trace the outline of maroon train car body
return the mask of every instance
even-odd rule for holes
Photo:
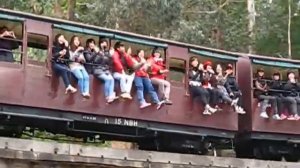
[[[172,41],[144,36],[130,33],[56,19],[7,10],[0,8],[0,19],[20,20],[22,24],[22,64],[14,64],[0,61],[0,120],[4,128],[22,131],[27,126],[42,128],[55,133],[63,133],[74,136],[83,137],[89,137],[98,135],[105,140],[114,139],[138,142],[142,149],[151,149],[184,152],[206,153],[208,143],[232,146],[231,142],[235,139],[237,155],[241,157],[251,157],[270,156],[266,159],[276,159],[283,154],[277,151],[284,151],[284,155],[290,156],[300,151],[298,147],[290,147],[298,143],[300,132],[297,128],[300,122],[266,120],[259,117],[257,102],[253,97],[253,64],[257,59],[259,63],[272,66],[268,63],[276,62],[296,65],[300,65],[300,61],[290,61],[246,54],[229,52]],[[152,107],[140,110],[137,99],[133,88],[133,100],[119,100],[108,106],[105,102],[103,91],[103,84],[90,75],[91,98],[84,101],[79,93],[65,95],[62,82],[54,76],[45,76],[46,71],[51,71],[51,50],[55,25],[65,25],[64,29],[73,29],[74,35],[77,31],[96,36],[103,35],[113,39],[132,41],[151,44],[160,43],[167,44],[164,48],[166,55],[166,65],[170,68],[170,59],[176,59],[184,62],[184,80],[180,82],[170,80],[171,86],[171,100],[175,103],[171,106],[163,106],[159,111]],[[188,94],[187,74],[189,67],[188,63],[191,56],[190,49],[201,50],[206,57],[222,59],[233,58],[237,77],[242,93],[243,105],[248,114],[240,116],[232,111],[229,106],[223,106],[223,111],[209,116],[202,115],[203,108],[197,102],[193,102]],[[27,37],[31,34],[46,36],[48,52],[47,61],[48,66],[32,61],[28,58],[27,51],[29,42]]]

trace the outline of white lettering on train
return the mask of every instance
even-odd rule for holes
[[[98,119],[94,116],[82,116],[82,119],[85,120],[90,120],[94,121]]]
[[[108,119],[110,118],[105,118],[104,120],[104,124],[109,124],[120,125],[129,126],[133,127],[138,126],[138,121],[130,119],[114,118]]]

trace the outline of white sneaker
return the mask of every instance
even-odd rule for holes
[[[156,104],[157,105],[156,109],[159,110],[162,106],[163,105],[165,104],[165,101],[161,101]]]
[[[70,92],[73,93],[77,92],[77,89],[70,85],[66,88],[65,93],[66,94]]]
[[[150,103],[144,102],[146,103],[142,103],[140,106],[140,109],[143,109],[150,106],[152,104]]]
[[[118,99],[119,99],[119,97],[114,95],[110,97],[108,97],[106,98],[107,102],[107,103],[111,103]]]
[[[235,106],[235,112],[239,114],[245,114],[246,113],[243,108],[239,107],[240,106]]]
[[[269,118],[268,114],[265,112],[261,112],[260,115],[260,117],[267,119]]]
[[[82,96],[87,99],[91,98],[90,97],[90,93],[83,93]]]
[[[281,116],[280,118],[279,114],[275,114],[275,116],[274,114],[272,118],[275,120],[281,120]]]
[[[130,94],[128,93],[123,93],[120,95],[122,98],[129,99],[131,100],[132,98]]]
[[[217,109],[213,108],[209,106],[208,105],[207,109],[210,113],[214,113],[217,112]]]
[[[237,105],[239,98],[237,98],[233,100],[232,99],[231,106]]]
[[[211,114],[208,109],[205,109],[203,113],[203,115],[211,115]]]

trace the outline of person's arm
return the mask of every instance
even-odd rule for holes
[[[114,55],[112,57],[113,66],[117,69],[116,70],[124,71],[123,65],[122,64],[117,53],[118,52],[114,52]]]
[[[259,90],[264,92],[265,90],[265,86],[262,86],[261,83],[257,82],[259,81],[257,79],[255,82],[255,88]]]
[[[96,53],[92,52],[90,52],[86,50],[83,55],[84,55],[84,57],[86,61],[86,62],[91,63],[92,63],[95,58],[97,55]]]
[[[133,68],[135,70],[139,69],[144,66],[145,63],[143,62],[138,63],[138,62],[133,61],[133,58],[129,55],[124,53],[124,56],[127,63],[129,67]]]
[[[53,46],[52,51],[52,56],[54,60],[56,60],[62,55],[62,51],[64,50],[60,50],[60,48]]]
[[[227,79],[224,85],[224,86],[229,94],[232,94],[233,92],[230,85],[229,80]]]

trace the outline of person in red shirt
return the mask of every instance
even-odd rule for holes
[[[151,72],[150,74],[151,82],[159,87],[159,93],[163,95],[163,98],[165,102],[167,105],[171,105],[172,103],[172,101],[170,99],[170,90],[171,86],[170,82],[165,79],[166,77],[166,73],[170,72],[165,67],[165,65],[161,56],[160,52],[156,49],[154,49],[152,53],[152,55],[149,59],[151,63]]]
[[[133,56],[135,62],[136,61],[138,63],[145,63],[144,65],[135,71],[135,77],[134,81],[137,89],[137,94],[138,100],[140,104],[140,108],[142,109],[150,106],[151,104],[152,103],[147,103],[144,98],[144,90],[149,94],[153,102],[153,103],[157,105],[157,109],[160,109],[161,105],[165,102],[164,101],[160,101],[154,89],[148,74],[148,72],[147,72],[151,65],[152,64],[146,63],[144,56],[144,50],[138,50],[137,53],[137,55]]]
[[[134,69],[136,69],[142,66],[143,64],[144,63],[139,64],[135,64],[132,59],[131,55],[131,48],[129,48],[127,52],[126,52],[124,44],[123,44],[119,41],[115,43],[114,48],[114,52],[112,56],[113,64],[113,76],[115,79],[120,81],[121,95],[119,95],[123,98],[132,99],[131,95],[130,94],[132,86],[133,81],[135,76]]]

